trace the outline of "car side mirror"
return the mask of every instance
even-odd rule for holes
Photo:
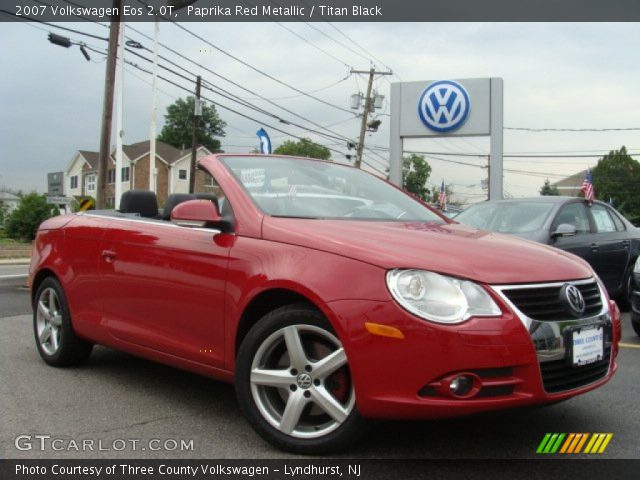
[[[563,223],[558,225],[556,229],[551,235],[553,238],[575,236],[577,231],[575,226],[567,223]]]
[[[220,230],[223,232],[227,232],[231,230],[232,225],[230,221],[223,218],[220,213],[216,204],[210,200],[198,200],[197,199],[183,202],[175,206],[171,213],[171,221],[177,225],[189,227],[211,228]]]

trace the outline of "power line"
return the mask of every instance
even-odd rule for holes
[[[316,127],[329,132],[331,137],[339,138],[345,141],[352,141],[349,138],[325,127],[312,120],[301,115],[294,111],[282,106],[250,89],[204,66],[169,47],[159,42],[159,45],[185,60],[221,79],[245,91],[254,95],[270,104],[303,120],[310,123]],[[193,73],[160,54],[159,58],[192,75]],[[212,85],[228,94],[233,96],[239,100],[248,104],[247,100],[219,87],[211,83]],[[148,39],[151,40],[148,36],[132,27],[127,25],[128,28]],[[269,114],[272,116],[277,117],[279,121],[283,120],[277,115]],[[148,47],[143,47],[144,50],[151,51]],[[341,80],[342,81],[346,80],[348,76]],[[354,112],[349,112],[352,116]],[[263,108],[262,112],[266,112]],[[292,124],[292,122],[285,122]]]
[[[325,22],[357,47],[370,56],[371,59],[376,61],[389,70],[394,70],[380,60],[367,50],[345,33],[337,27],[332,23],[327,21]],[[394,71],[394,74],[398,79],[402,81],[401,77]],[[384,80],[387,80],[386,77],[383,77]]]
[[[534,132],[538,133],[541,132],[601,132],[624,131],[640,131],[640,127],[633,127],[611,128],[540,128],[518,127],[504,127],[505,130],[521,131]]]
[[[291,125],[312,133],[329,138],[347,141],[350,140],[345,137],[327,134],[296,123],[291,121],[285,120],[279,116],[267,111],[248,102],[243,100],[234,98],[234,95],[227,91],[211,84],[204,84],[202,87],[225,98],[264,115],[271,117],[283,123]],[[193,78],[177,72],[159,63],[159,67],[179,77],[190,82],[194,82]],[[152,60],[132,50],[127,48],[126,51],[152,64]],[[181,69],[187,71],[190,75],[194,74],[183,68]],[[326,129],[324,126],[318,125],[319,127]],[[210,87],[212,86],[216,89]]]
[[[0,13],[14,17],[22,20],[26,22],[31,21],[43,24],[51,27],[56,28],[99,40],[108,41],[108,37],[102,37],[85,32],[70,28],[61,26],[31,17],[27,16],[20,16],[13,13],[4,9],[0,9]]]
[[[309,98],[338,110],[352,114],[351,111],[322,99],[291,85],[256,67],[230,53],[180,24],[176,22],[172,19],[165,16],[160,15],[164,20],[171,23],[195,38],[205,43],[226,56],[275,82]],[[142,0],[137,1],[146,6],[148,5]]]

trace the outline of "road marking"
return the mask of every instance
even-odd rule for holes
[[[640,349],[640,344],[634,344],[622,343],[623,342],[619,343],[619,346],[625,348],[636,348]]]
[[[13,274],[11,275],[2,275],[0,276],[0,280],[2,279],[19,278],[23,278],[28,277],[28,274]]]

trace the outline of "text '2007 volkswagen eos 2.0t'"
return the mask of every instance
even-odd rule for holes
[[[472,229],[443,218],[390,184],[360,170],[327,162],[288,157],[221,154],[204,158],[199,165],[217,181],[216,196],[171,195],[160,212],[152,192],[132,191],[124,193],[119,211],[99,211],[56,217],[44,222],[38,231],[30,272],[37,348],[45,362],[58,367],[87,360],[93,344],[101,344],[235,384],[240,407],[255,430],[278,448],[301,453],[319,453],[339,448],[354,440],[368,418],[439,418],[563,400],[603,385],[615,373],[621,315],[588,263],[569,253],[498,234]]]

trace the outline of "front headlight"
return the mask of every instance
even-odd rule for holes
[[[639,256],[636,261],[634,267],[634,273],[639,274],[640,274],[640,256]]]
[[[470,281],[462,280],[427,271],[417,270],[397,270],[389,271],[386,278],[388,287],[395,300],[403,307],[412,313],[426,320],[447,324],[455,324],[460,323],[473,316],[500,316],[502,312],[486,291],[479,285]]]

